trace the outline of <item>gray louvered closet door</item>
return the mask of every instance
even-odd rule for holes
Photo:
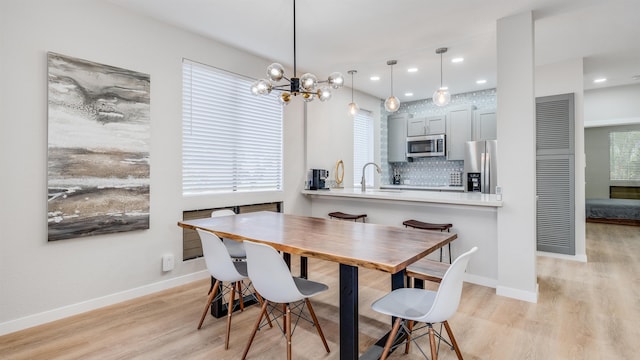
[[[537,250],[565,254],[575,255],[575,202],[574,135],[574,94],[564,94],[551,96],[536,98],[536,144],[537,150],[536,173],[536,185],[538,198],[537,207]]]

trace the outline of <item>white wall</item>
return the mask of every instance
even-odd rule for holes
[[[574,125],[575,175],[575,248],[576,254],[574,259],[581,261],[586,261],[585,206],[585,166],[584,129],[584,111],[585,105],[583,90],[583,59],[575,59],[568,61],[537,67],[535,74],[536,97],[546,96],[570,93],[574,93],[575,121]]]
[[[535,258],[536,235],[535,218],[535,129],[534,106],[534,28],[531,11],[497,20],[497,126],[500,185],[503,189],[503,207],[498,209],[498,281],[497,294],[535,302],[537,298],[537,278]]]
[[[177,263],[174,271],[161,273],[161,255],[172,252],[179,259],[182,253],[181,231],[176,225],[184,209],[207,208],[234,204],[285,201],[285,212],[309,213],[309,203],[300,193],[304,171],[304,129],[303,106],[298,103],[285,108],[284,192],[241,195],[183,198],[181,192],[181,62],[183,57],[252,77],[262,77],[269,61],[137,15],[103,2],[72,0],[39,1],[29,0],[0,1],[0,163],[2,170],[0,195],[0,334],[59,318],[206,276],[202,259]],[[46,202],[47,136],[47,50],[96,62],[147,73],[151,75],[151,173],[150,230],[51,242],[47,242]]]
[[[345,174],[342,186],[353,187],[353,120],[347,111],[347,106],[351,101],[351,88],[344,87],[333,92],[331,101],[322,103],[317,101],[307,104],[307,124],[308,128],[307,143],[307,167],[326,169],[330,171],[330,179],[334,179],[335,164],[339,160],[343,160],[345,167]],[[380,165],[380,100],[369,95],[356,91],[354,95],[354,99],[361,109],[371,110],[374,121],[374,161]],[[375,185],[379,185],[379,176],[375,171]],[[356,178],[360,179],[361,173],[356,173]]]
[[[617,125],[636,124],[640,123],[640,89],[640,84],[628,85],[589,90],[584,92],[585,127],[600,126],[610,126]]]

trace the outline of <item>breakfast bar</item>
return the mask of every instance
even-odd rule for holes
[[[402,227],[403,222],[410,219],[432,223],[453,223],[451,230],[459,237],[450,244],[453,258],[476,245],[480,249],[470,262],[464,281],[495,288],[498,284],[497,208],[502,207],[502,201],[497,199],[497,195],[456,191],[428,191],[397,189],[368,189],[364,192],[356,188],[332,189],[326,190],[303,190],[303,194],[311,200],[311,215],[315,217],[326,217],[329,212],[338,211],[349,213],[367,213],[367,222]],[[438,260],[437,254],[430,254],[428,258]]]

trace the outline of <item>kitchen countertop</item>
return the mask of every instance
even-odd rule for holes
[[[385,185],[381,185],[379,189],[395,189],[416,190],[420,190],[443,191],[457,191],[464,192],[464,186],[451,186],[447,185],[437,186],[431,186],[409,185],[406,184],[402,185],[397,185],[387,184]]]
[[[502,207],[502,201],[497,200],[495,194],[488,194],[465,192],[441,191],[412,190],[398,189],[367,189],[364,193],[358,188],[347,188],[339,189],[333,188],[328,190],[303,190],[302,193],[306,195],[317,196],[340,197],[368,199],[433,203],[460,205],[466,205],[492,207]]]

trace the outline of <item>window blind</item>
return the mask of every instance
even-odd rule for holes
[[[256,97],[249,91],[252,79],[184,59],[183,64],[183,109],[182,182],[184,195],[192,195],[221,192],[282,190],[282,166],[283,110],[275,95]]]
[[[619,131],[617,132],[610,132],[610,180],[627,181],[636,181],[640,180],[640,131]]]
[[[353,151],[354,155],[353,165],[354,185],[356,187],[360,186],[362,173],[362,169],[365,164],[374,160],[373,147],[373,118],[370,112],[361,109],[355,116],[353,121],[354,131],[354,147]],[[374,169],[371,166],[366,169],[365,176],[366,182],[369,186],[373,185],[373,173]]]

